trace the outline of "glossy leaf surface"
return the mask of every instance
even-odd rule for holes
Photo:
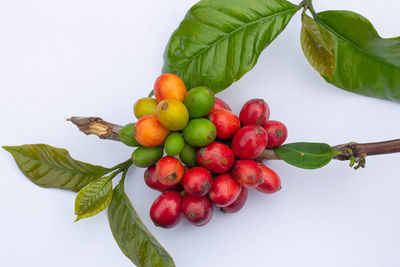
[[[175,265],[171,257],[150,232],[142,222],[129,199],[128,198],[120,184],[115,188],[112,200],[108,210],[108,216],[111,229],[114,237],[118,245],[122,251],[133,263],[139,267],[174,267]]]
[[[309,169],[315,169],[320,168],[324,166],[330,162],[333,157],[339,154],[339,153],[333,150],[332,147],[327,144],[321,143],[307,143],[301,142],[299,143],[293,143],[284,145],[274,149],[275,152],[279,158],[292,165],[300,168]]]
[[[318,26],[313,19],[308,16],[305,13],[302,17],[302,26],[300,39],[303,52],[311,66],[322,75],[332,79],[335,69],[335,65],[334,44],[331,36],[325,29]]]
[[[110,171],[109,169],[99,166],[93,165],[76,160],[72,158],[67,150],[43,144],[32,144],[34,145],[10,146],[4,146],[3,148],[12,154],[18,166],[25,175],[34,183],[42,187],[51,188],[57,188],[71,190],[77,192],[92,181],[102,176]]]
[[[112,181],[111,177],[103,177],[93,181],[84,187],[78,194],[75,200],[75,213],[77,216],[76,221],[81,219],[90,217],[95,215],[107,208],[111,201],[113,192],[112,187]]]
[[[210,88],[216,93],[221,91],[240,78],[254,67],[261,53],[284,29],[292,17],[297,12],[298,7],[284,0],[202,0],[191,8],[178,28],[173,34],[164,53],[163,73],[173,73],[182,78],[188,89],[198,86],[206,86]]]
[[[358,94],[400,102],[400,38],[384,39],[380,37],[371,23],[364,17],[356,13],[348,11],[325,11],[318,14],[315,18],[318,25],[328,31],[334,40],[334,49],[336,57],[336,64],[335,73],[332,79],[325,77],[327,81],[341,88]]]

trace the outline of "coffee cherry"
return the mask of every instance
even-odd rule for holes
[[[262,171],[260,167],[256,161],[252,160],[237,160],[234,165],[232,169],[232,175],[235,180],[240,184],[248,188],[254,188],[261,184],[263,181]]]
[[[180,133],[174,132],[176,133],[171,133],[166,139],[164,145],[164,149],[167,155],[171,156],[175,156],[179,154],[182,150],[184,147],[185,143],[183,138]]]
[[[221,212],[222,211],[225,213],[235,213],[242,209],[247,200],[248,194],[248,190],[246,187],[242,187],[241,192],[239,196],[231,205],[224,207],[221,208]]]
[[[197,166],[196,155],[197,149],[194,147],[186,143],[185,142],[184,146],[179,155],[179,159],[185,164],[190,167],[194,167]]]
[[[184,102],[189,112],[190,118],[200,118],[208,114],[212,108],[214,104],[214,94],[212,90],[206,87],[202,86],[191,89],[191,90],[188,91],[186,96]]]
[[[231,111],[231,109],[227,103],[226,103],[222,100],[216,97],[215,98],[215,99],[213,107],[209,113],[207,114],[210,115],[215,112],[221,110],[226,110]]]
[[[176,186],[174,185],[170,186],[164,185],[161,183],[157,177],[156,172],[156,166],[152,166],[147,169],[146,170],[144,174],[144,180],[147,185],[148,186],[153,189],[161,192],[169,190],[174,188]]]
[[[165,73],[167,74],[163,74],[157,78],[156,82],[155,82],[153,91],[156,98],[157,102],[160,102],[165,99],[174,99],[183,102],[185,98],[186,94],[186,88],[182,80],[177,76],[173,74],[171,74]]]
[[[274,193],[280,190],[281,188],[281,182],[279,177],[278,174],[271,169],[262,164],[259,164],[262,171],[263,182],[259,185],[255,189],[263,193],[270,194]]]
[[[217,130],[217,137],[224,139],[231,139],[234,134],[234,133],[240,129],[240,123],[239,119],[233,112],[226,110],[220,110],[213,113],[208,117],[210,121],[214,124]]]
[[[151,166],[155,164],[162,158],[163,154],[163,150],[162,146],[157,146],[155,147],[140,147],[135,150],[132,154],[132,160],[135,165],[143,168]]]
[[[187,171],[184,175],[182,182],[183,187],[186,193],[197,196],[203,196],[207,194],[211,188],[213,181],[212,177],[210,173],[207,169],[200,167],[194,167]]]
[[[197,226],[202,226],[208,223],[211,219],[213,212],[213,206],[210,200],[205,196],[193,196],[187,193],[182,200],[182,210],[184,215],[188,221]]]
[[[170,228],[176,226],[181,220],[183,216],[181,211],[182,205],[182,200],[179,192],[173,191],[168,191],[163,193],[155,200],[150,209],[150,216],[155,225],[161,227],[166,228]]]
[[[243,125],[249,125],[253,124],[262,125],[265,121],[269,119],[269,116],[270,112],[269,107],[266,102],[262,99],[251,99],[245,103],[241,111],[239,116],[240,120]]]
[[[126,125],[118,132],[118,134],[120,139],[125,145],[133,147],[138,147],[141,145],[136,141],[134,131],[135,133],[135,127],[136,123],[130,123]]]
[[[177,100],[173,99],[165,99],[160,102],[157,107],[157,117],[160,123],[166,128],[170,130],[176,131],[181,130],[187,125],[189,118],[189,114],[187,110],[185,105],[181,102]]]
[[[267,133],[263,127],[256,125],[249,125],[242,128],[237,131],[233,138],[231,147],[236,157],[244,159],[253,159],[257,157],[264,151],[266,147],[268,142],[268,138]]]
[[[203,118],[195,119],[189,121],[188,125],[182,131],[185,141],[192,146],[196,147],[200,147],[209,145],[215,140],[217,132],[215,127],[213,123],[208,120]]]
[[[156,166],[156,173],[157,177],[162,184],[171,186],[176,184],[179,183],[182,178],[184,173],[184,169],[183,166],[179,160],[173,157],[169,156],[166,156],[161,159],[158,162]]]
[[[134,113],[137,119],[139,119],[147,115],[152,115],[156,114],[156,111],[158,103],[157,103],[156,99],[148,97],[146,97],[138,100],[134,105]]]
[[[221,143],[213,142],[213,143],[205,147],[200,148],[197,152],[197,161],[199,165],[206,168],[210,171],[214,173],[223,173],[229,171],[233,165],[235,161],[235,157],[231,149],[227,146]]]
[[[268,141],[267,148],[274,148],[279,146],[284,143],[286,139],[288,134],[286,126],[282,123],[278,121],[269,120],[271,121],[266,121],[263,125],[264,128],[267,132],[268,137]]]
[[[170,131],[160,124],[158,120],[156,115],[147,115],[138,120],[135,126],[134,133],[136,141],[143,146],[150,147],[158,146],[162,144],[170,133]]]
[[[209,198],[215,205],[219,207],[223,207],[227,206],[231,204],[236,200],[240,193],[242,187],[235,181],[229,173],[225,173],[218,176],[214,179],[213,185],[209,193]]]

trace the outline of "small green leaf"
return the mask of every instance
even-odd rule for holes
[[[127,196],[126,195],[121,184],[120,184],[115,188],[111,203],[108,209],[108,217],[113,235],[118,245],[122,251],[133,263],[139,267],[175,267],[174,261],[168,253],[150,232],[142,222]]]
[[[42,187],[49,188],[57,188],[71,190],[77,192],[92,181],[103,176],[110,171],[110,169],[78,161],[72,158],[67,150],[43,144],[31,144],[33,145],[11,146],[5,146],[2,148],[11,153],[22,172],[34,183]]]
[[[108,177],[103,177],[91,182],[82,189],[78,194],[75,201],[75,213],[77,216],[75,222],[81,219],[90,217],[95,215],[99,213],[105,209],[110,204],[112,197],[113,193],[112,186],[112,180],[113,176],[106,176]]]
[[[312,67],[322,75],[332,78],[334,74],[335,68],[335,64],[334,46],[332,38],[329,34],[325,29],[320,27],[316,24],[314,20],[305,14],[304,13],[302,17],[301,40],[301,44],[303,52]]]
[[[274,149],[275,152],[279,158],[292,165],[300,168],[309,169],[315,169],[320,168],[324,166],[330,162],[332,158],[340,153],[333,150],[332,147],[327,144],[321,143],[308,143],[301,142],[297,143],[293,143],[284,145]]]
[[[400,102],[400,37],[384,39],[379,36],[376,30],[371,23],[364,17],[356,13],[348,11],[324,11],[314,16],[315,21],[320,27],[325,29],[331,36],[334,42],[334,50],[336,58],[336,67],[332,79],[323,75],[326,81],[338,87],[358,94]]]
[[[193,6],[188,12],[178,28],[171,37],[164,53],[164,60],[163,73],[172,73],[178,75],[184,82],[188,89],[198,86],[206,86],[210,88],[216,93],[220,92],[239,79],[254,67],[261,53],[285,28],[294,14],[298,11],[299,7],[285,0],[202,0]]]

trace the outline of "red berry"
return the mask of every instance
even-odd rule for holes
[[[157,177],[156,172],[156,166],[152,166],[148,168],[147,168],[144,174],[144,179],[146,184],[151,188],[162,192],[167,190],[172,189],[176,186],[174,185],[170,186],[162,184]]]
[[[168,191],[163,193],[155,200],[150,209],[150,216],[155,225],[165,228],[170,228],[175,226],[179,223],[182,218],[181,208],[182,206],[182,201],[181,197],[179,193],[174,191]]]
[[[278,121],[269,120],[271,121],[266,121],[263,125],[264,128],[267,132],[268,137],[268,141],[267,148],[274,148],[279,146],[284,143],[286,139],[288,134],[286,126],[282,123]]]
[[[211,219],[213,212],[213,206],[210,200],[205,196],[193,196],[188,194],[183,197],[182,203],[182,209],[183,213],[187,220],[197,226],[202,226],[208,223]]]
[[[228,139],[232,138],[232,137],[236,131],[240,129],[240,121],[238,117],[232,112],[227,110],[219,110],[209,115],[209,120],[216,126],[217,132],[217,137],[224,139]]]
[[[247,200],[248,194],[248,190],[246,187],[242,187],[242,188],[241,192],[239,196],[231,205],[224,207],[221,208],[221,212],[222,211],[225,213],[233,213],[237,212],[242,209]]]
[[[232,171],[232,175],[235,180],[243,186],[247,187],[248,188],[254,188],[261,184],[263,181],[262,172],[261,168],[257,162],[253,160],[238,160],[233,167]]]
[[[159,160],[156,166],[156,173],[157,177],[162,184],[171,186],[172,185],[178,184],[179,182],[182,178],[184,173],[184,169],[183,166],[179,160],[175,158],[170,156],[166,156]]]
[[[233,138],[231,147],[233,152],[238,158],[251,159],[258,157],[265,149],[268,142],[268,138],[267,133],[263,127],[256,125],[249,125],[244,127],[237,131]]]
[[[231,169],[235,161],[235,157],[231,149],[227,146],[221,143],[214,142],[209,145],[205,147],[200,148],[197,152],[197,161],[199,165],[206,168],[214,173],[222,173],[226,172]]]
[[[220,175],[215,178],[213,185],[209,193],[209,197],[211,201],[215,203],[216,206],[220,207],[224,207],[229,205],[233,203],[237,199],[239,195],[241,190],[241,186],[235,181],[229,173],[225,173]]]
[[[231,111],[231,109],[228,104],[227,104],[222,100],[216,97],[215,96],[215,100],[212,110],[207,114],[209,115],[219,110],[227,110]]]
[[[197,196],[202,196],[206,195],[209,191],[212,185],[213,181],[212,177],[209,171],[206,169],[202,167],[194,167],[187,171],[184,175],[182,183],[184,190],[189,194]]]
[[[242,108],[242,109],[239,116],[240,120],[243,125],[249,125],[254,124],[261,125],[266,121],[269,119],[270,112],[269,107],[266,102],[262,99],[254,99],[247,101]]]
[[[260,163],[260,167],[262,171],[263,181],[260,185],[256,187],[257,190],[263,193],[270,194],[274,193],[280,190],[281,188],[281,182],[279,177],[278,174],[271,169]]]

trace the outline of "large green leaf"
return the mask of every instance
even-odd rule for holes
[[[50,188],[48,187],[71,190],[77,192],[92,181],[102,176],[110,171],[109,169],[75,160],[70,155],[67,150],[43,144],[31,144],[33,145],[11,146],[4,146],[3,148],[12,154],[18,166],[25,175],[34,183],[42,187]]]
[[[332,38],[329,34],[325,29],[320,27],[316,24],[314,20],[305,14],[303,14],[302,19],[302,26],[300,39],[303,52],[307,59],[314,69],[318,71],[321,75],[326,76],[331,79],[334,75],[335,65],[334,44]]]
[[[127,196],[126,195],[120,183],[115,189],[111,203],[108,209],[108,217],[113,235],[118,245],[122,251],[133,263],[139,267],[174,267],[175,265],[172,258],[145,226],[142,222]]]
[[[292,165],[300,168],[309,169],[315,169],[320,168],[324,166],[330,162],[332,158],[341,152],[334,151],[330,145],[322,143],[310,143],[300,142],[298,143],[292,143],[284,145],[274,149],[275,152],[279,158]]]
[[[113,193],[112,186],[112,176],[106,176],[93,181],[84,187],[78,194],[75,200],[75,213],[77,216],[76,221],[93,216],[99,213],[105,209],[110,204],[112,197]]]
[[[201,85],[208,86],[216,93],[221,91],[240,78],[254,67],[263,49],[273,41],[287,25],[291,18],[297,11],[298,7],[284,0],[202,0],[191,8],[178,28],[173,34],[164,53],[163,73],[173,73],[181,77],[189,89]]]
[[[327,81],[341,88],[358,94],[400,102],[400,38],[384,39],[380,37],[374,27],[367,19],[360,15],[349,11],[327,11],[316,14],[315,20],[319,26],[327,30],[334,40],[334,49],[336,57],[336,66],[334,75],[332,79],[325,77]]]

